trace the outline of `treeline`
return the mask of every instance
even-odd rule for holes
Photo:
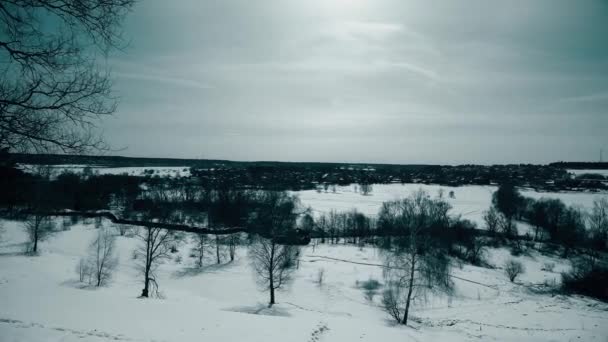
[[[517,220],[530,224],[533,228],[533,233],[527,232],[525,238],[529,240],[551,242],[563,246],[565,257],[573,248],[591,249],[601,251],[608,250],[608,198],[599,196],[593,201],[593,206],[589,212],[578,206],[568,206],[561,200],[557,198],[544,198],[536,199],[522,196],[512,184],[502,184],[493,195],[492,205],[490,209],[484,213],[484,220],[486,224],[486,229],[491,233],[500,232],[507,236],[513,236],[517,235],[516,227],[513,222]]]

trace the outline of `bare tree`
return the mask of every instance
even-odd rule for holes
[[[111,279],[112,273],[118,264],[118,259],[115,253],[115,236],[107,229],[99,229],[97,236],[92,242],[90,246],[92,252],[90,256],[90,262],[93,268],[96,286],[101,286]]]
[[[441,199],[431,199],[428,194],[423,191],[419,191],[404,200],[385,203],[382,211],[383,220],[393,226],[394,231],[400,235],[397,240],[396,246],[386,253],[384,274],[386,286],[383,296],[383,305],[386,311],[401,324],[407,324],[411,302],[433,291],[449,292],[453,288],[449,277],[450,263],[446,253],[438,246],[434,245],[432,229],[449,226],[447,213],[450,208],[448,204]]]
[[[241,235],[237,233],[236,234],[232,234],[226,238],[227,241],[230,260],[231,262],[235,260],[237,248],[241,243]]]
[[[275,290],[280,288],[290,281],[295,268],[298,251],[298,247],[289,245],[280,245],[273,240],[261,237],[257,237],[251,246],[249,252],[250,258],[257,277],[257,281],[259,286],[268,290],[270,295],[269,306],[275,305]]]
[[[595,247],[599,249],[608,249],[608,198],[603,197],[598,199],[594,200],[593,207],[588,217],[591,239]]]
[[[223,250],[222,246],[223,242],[223,238],[218,234],[215,234],[215,245],[216,259],[216,263],[219,264],[221,263],[221,255],[223,254]]]
[[[80,282],[83,283],[86,281],[87,283],[91,284],[92,280],[92,270],[91,265],[86,258],[82,257],[79,261],[76,268],[76,272],[78,273]]]
[[[0,148],[21,152],[59,150],[63,152],[82,152],[106,147],[95,132],[95,122],[102,116],[112,114],[116,108],[116,102],[111,93],[111,83],[108,71],[101,68],[96,56],[106,57],[110,51],[123,46],[120,27],[124,17],[136,0],[84,0],[80,1],[60,0],[5,0],[0,3],[0,62],[3,76],[0,80]]]
[[[47,238],[55,231],[55,227],[53,221],[47,216],[38,213],[34,213],[28,217],[24,225],[30,244],[29,250],[33,253],[38,253],[38,243],[45,240]]]
[[[270,191],[261,194],[259,207],[250,223],[262,236],[255,237],[249,249],[249,253],[254,271],[257,277],[258,284],[269,291],[270,297],[269,306],[275,304],[275,290],[280,288],[290,280],[299,254],[299,248],[291,245],[279,244],[277,240],[286,237],[295,226],[298,214],[297,210],[299,202],[297,197],[289,195],[285,192],[278,192]]]
[[[202,268],[204,260],[204,256],[209,246],[208,238],[206,234],[195,234],[193,241],[194,245],[192,250],[197,259],[197,267]]]
[[[495,236],[498,231],[500,227],[500,221],[501,221],[500,217],[501,213],[492,206],[489,210],[488,210],[483,213],[483,219],[486,225],[486,228],[491,235]]]
[[[525,272],[525,268],[523,264],[521,262],[511,259],[506,262],[504,266],[504,270],[510,281],[513,282],[515,281],[516,277]]]
[[[373,187],[371,184],[366,183],[362,183],[359,187],[360,189],[360,193],[365,196],[366,196],[372,193]]]
[[[171,246],[179,242],[179,240],[175,233],[172,231],[156,227],[144,227],[138,232],[137,237],[141,240],[141,244],[135,251],[137,258],[140,260],[139,267],[141,273],[144,277],[144,288],[140,297],[148,297],[152,294],[158,294],[158,284],[156,280],[155,272],[158,266],[161,261],[170,257],[170,252]]]
[[[115,253],[115,236],[111,234],[110,229],[99,229],[96,236],[91,242],[89,246],[89,253],[87,258],[81,258],[77,266],[77,271],[80,281],[89,283],[98,287],[107,283],[111,278],[113,272],[118,264],[118,259]]]

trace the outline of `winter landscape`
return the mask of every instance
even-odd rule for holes
[[[608,133],[608,2],[604,0],[464,1],[373,0],[1,0],[0,5],[0,342],[120,342],[257,341],[261,342],[444,341],[608,341]]]

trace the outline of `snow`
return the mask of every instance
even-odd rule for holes
[[[309,190],[294,192],[299,195],[302,205],[306,207],[311,207],[316,216],[333,210],[344,211],[355,209],[367,215],[374,216],[378,213],[383,202],[404,198],[421,189],[433,196],[437,196],[441,189],[444,199],[453,206],[450,212],[453,215],[459,215],[464,219],[468,219],[474,222],[480,227],[484,227],[483,214],[490,206],[492,195],[496,190],[497,186],[480,186],[476,185],[456,187],[437,185],[413,184],[374,184],[372,194],[363,196],[360,192],[355,192],[355,185],[338,187],[336,193],[330,191],[320,193],[315,190]],[[567,205],[579,206],[586,210],[591,210],[594,200],[602,196],[608,196],[608,192],[604,194],[579,192],[538,192],[528,189],[519,190],[523,196],[538,199],[543,197],[560,199]],[[524,232],[529,228],[525,223],[518,222],[520,232]],[[454,198],[449,197],[450,191],[454,191]]]
[[[528,285],[559,278],[559,272],[570,268],[567,260],[535,254],[515,257],[524,263],[528,271],[514,284],[510,283],[499,267],[511,256],[506,249],[489,250],[488,261],[498,268],[492,269],[465,265],[454,269],[454,276],[484,284],[484,286],[456,279],[456,292],[453,297],[437,296],[429,298],[427,304],[415,303],[412,314],[416,317],[408,327],[395,326],[379,306],[381,294],[368,301],[356,283],[373,278],[382,282],[382,270],[378,266],[355,264],[338,260],[374,264],[381,263],[380,254],[371,247],[360,248],[349,245],[321,245],[304,247],[299,268],[291,285],[277,293],[277,305],[267,309],[267,295],[256,286],[244,246],[239,250],[236,262],[214,265],[211,255],[202,270],[193,268],[194,260],[189,258],[190,246],[185,245],[156,272],[164,299],[137,299],[142,286],[132,255],[139,241],[132,237],[117,237],[119,265],[110,284],[100,288],[82,287],[77,281],[76,264],[86,253],[87,245],[97,232],[93,224],[79,224],[66,231],[59,232],[41,244],[39,256],[23,255],[25,236],[21,223],[4,220],[5,232],[0,248],[0,339],[8,342],[63,341],[268,341],[273,342],[296,341],[468,341],[472,340],[529,341],[604,341],[608,333],[608,306],[587,298],[554,296],[530,292]],[[556,264],[554,272],[541,271],[542,264],[550,261]],[[320,268],[326,271],[322,286],[314,281]],[[105,229],[113,229],[109,222],[104,221]],[[467,199],[462,190],[457,198]],[[379,189],[375,186],[373,199]]]

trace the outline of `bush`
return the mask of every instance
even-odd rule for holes
[[[555,263],[551,262],[545,262],[541,268],[542,271],[553,272],[555,265]]]
[[[586,260],[579,260],[574,263],[571,271],[566,273],[562,273],[562,289],[567,292],[571,293],[575,293],[599,299],[608,302],[608,273],[608,268],[591,263]]]
[[[378,290],[382,285],[380,282],[372,278],[370,278],[366,281],[364,281],[359,284],[359,287],[364,290],[364,294],[366,299],[370,301],[372,301],[375,295],[377,294]]]
[[[525,272],[525,268],[523,264],[521,262],[511,259],[505,263],[504,269],[506,274],[511,282],[514,282],[517,276]]]

